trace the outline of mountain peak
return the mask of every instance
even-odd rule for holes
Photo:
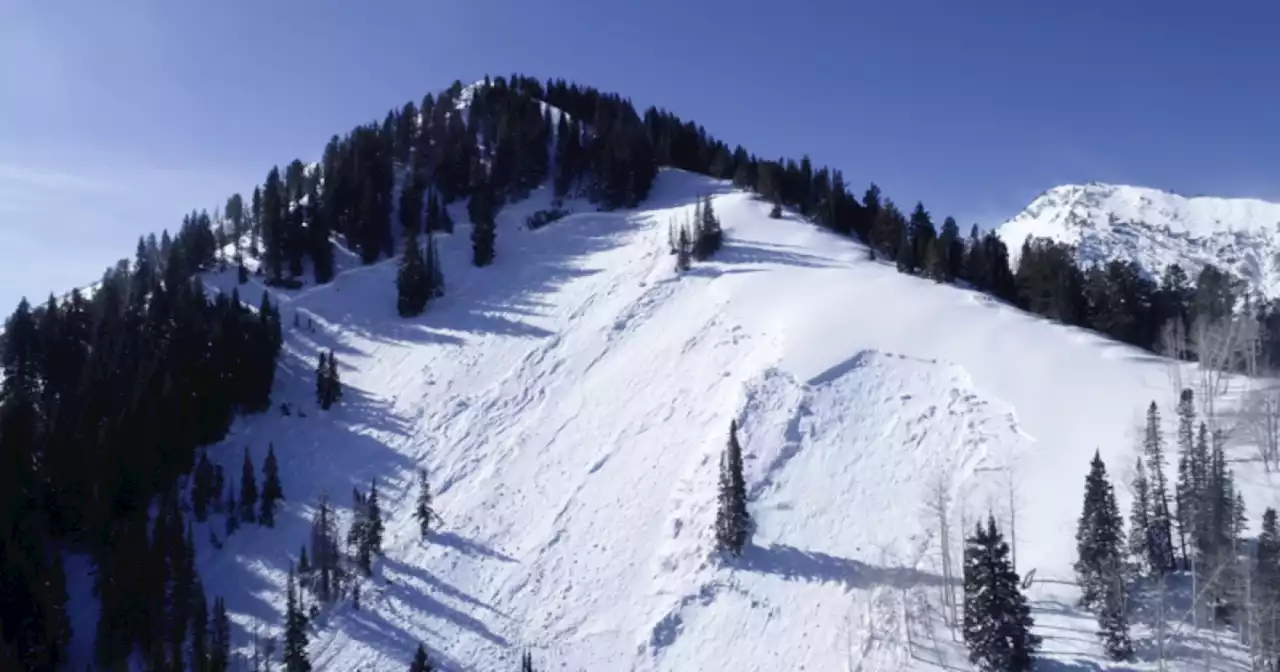
[[[1275,261],[1280,249],[1280,204],[1255,199],[1187,196],[1148,187],[1092,182],[1056,186],[1043,193],[1018,215],[1004,223],[998,231],[1016,258],[1026,237],[1041,237],[1075,245],[1080,263],[1091,265],[1117,259],[1135,261],[1154,277],[1158,277],[1169,264],[1178,263],[1193,274],[1209,263],[1234,273],[1267,296],[1280,295],[1280,270]]]

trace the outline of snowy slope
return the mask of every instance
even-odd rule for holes
[[[497,263],[483,270],[470,267],[466,215],[458,208],[459,233],[441,240],[448,294],[415,320],[395,317],[394,261],[342,271],[331,285],[274,293],[289,326],[274,399],[304,410],[307,418],[273,412],[241,420],[211,455],[236,475],[245,445],[259,462],[270,441],[279,455],[287,501],[274,529],[242,528],[219,549],[204,543],[199,565],[208,593],[226,596],[239,644],[280,631],[286,566],[306,540],[309,509],[323,492],[348,508],[351,488],[378,479],[388,520],[385,549],[357,612],[345,603],[322,615],[312,630],[311,657],[319,670],[404,670],[419,640],[447,670],[510,670],[524,646],[549,670],[967,670],[963,652],[939,619],[940,557],[933,520],[923,505],[935,485],[954,496],[952,540],[988,510],[1009,523],[1008,478],[1014,477],[1018,570],[1037,572],[1031,590],[1052,670],[1103,669],[1090,617],[1073,609],[1073,532],[1089,457],[1099,448],[1115,476],[1133,461],[1133,426],[1146,402],[1172,400],[1164,362],[1084,332],[1051,324],[969,291],[903,275],[867,257],[865,249],[789,216],[771,221],[768,205],[706,178],[667,169],[641,211],[576,214],[532,233],[519,226],[525,214],[548,204],[545,190],[499,214]],[[731,418],[739,420],[756,534],[743,559],[726,565],[711,553],[717,466]],[[710,192],[728,238],[717,258],[678,276],[666,248],[667,222]],[[315,409],[313,374],[317,351],[333,349],[342,365],[345,399],[329,413]],[[423,544],[411,515],[416,469],[429,469],[444,527]],[[1261,473],[1243,477],[1252,516],[1275,495]],[[1202,636],[1185,636],[1188,657],[1204,647]],[[208,281],[229,291],[235,280],[229,272]],[[196,538],[222,534],[218,516]],[[1224,637],[1222,657],[1241,655]],[[261,286],[240,289],[254,301]]]
[[[1097,263],[1117,259],[1134,260],[1156,276],[1172,263],[1181,263],[1193,276],[1207,262],[1231,271],[1268,296],[1280,296],[1280,265],[1276,264],[1280,246],[1280,205],[1257,200],[1204,197],[1189,198],[1153,189],[1131,186],[1092,183],[1054,187],[1036,199],[1022,212],[1001,226],[999,232],[1015,259],[1027,235],[1048,238],[1077,245],[1080,262]]]

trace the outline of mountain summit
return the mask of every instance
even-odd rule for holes
[[[1027,236],[1042,237],[1075,245],[1081,264],[1105,263],[1116,259],[1134,261],[1157,278],[1166,266],[1177,262],[1193,275],[1210,262],[1244,279],[1250,287],[1272,298],[1280,293],[1280,267],[1275,260],[1280,249],[1280,204],[1253,199],[1237,199],[1200,196],[1188,197],[1156,189],[1094,182],[1082,185],[1063,185],[1048,190],[997,230],[1015,258]]]

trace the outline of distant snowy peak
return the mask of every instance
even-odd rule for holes
[[[1085,264],[1103,263],[1115,259],[1134,260],[1157,278],[1168,265],[1179,262],[1191,275],[1210,262],[1237,275],[1267,296],[1280,296],[1280,264],[1276,263],[1280,247],[1280,204],[1252,199],[1189,197],[1145,187],[1092,183],[1084,185],[1064,185],[1048,190],[997,230],[1015,259],[1026,236],[1043,237],[1076,245],[1078,259]]]

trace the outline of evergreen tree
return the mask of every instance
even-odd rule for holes
[[[1128,587],[1120,576],[1104,585],[1098,618],[1099,628],[1098,634],[1102,642],[1104,651],[1111,660],[1120,661],[1131,659],[1133,650],[1129,629],[1128,614]]]
[[[193,672],[208,672],[210,665],[210,649],[208,621],[209,617],[207,601],[203,586],[197,582],[192,609],[190,644],[191,665]]]
[[[333,350],[330,350],[327,362],[327,387],[330,401],[330,405],[341,400],[342,394],[342,389],[337,366],[336,356]]]
[[[1132,483],[1133,499],[1131,504],[1129,550],[1135,561],[1148,572],[1159,573],[1158,568],[1151,566],[1152,551],[1152,538],[1150,513],[1151,509],[1150,487],[1142,459],[1138,458]]]
[[[431,664],[423,645],[419,643],[409,670],[409,672],[433,672],[434,668]]]
[[[285,665],[286,672],[309,672],[312,668],[306,651],[308,640],[306,629],[306,618],[299,605],[293,565],[290,564],[287,582],[286,611],[286,623],[284,637],[283,661]]]
[[[435,515],[432,505],[432,498],[426,470],[420,468],[418,482],[419,488],[417,501],[414,514],[414,518],[418,521],[422,538],[426,540],[429,534],[431,521]]]
[[[1193,466],[1195,458],[1195,418],[1194,397],[1192,389],[1182,389],[1177,409],[1178,422],[1177,437],[1178,452],[1177,479],[1175,486],[1175,517],[1178,531],[1180,554],[1184,568],[1188,568],[1189,556],[1188,541],[1193,533],[1194,517],[1192,513],[1193,505],[1196,495],[1196,488],[1193,482]]]
[[[1153,571],[1162,573],[1175,569],[1172,536],[1171,516],[1169,511],[1167,483],[1165,473],[1164,442],[1157,405],[1153,401],[1148,407],[1144,447],[1150,482],[1150,541],[1148,562]]]
[[[331,403],[328,376],[327,353],[321,351],[316,371],[316,395],[317,405],[326,410],[330,407]]]
[[[371,484],[371,488],[367,503],[367,517],[366,542],[372,554],[382,555],[382,548],[384,529],[378,495],[376,478]]]
[[[716,536],[719,549],[735,556],[740,556],[750,536],[750,521],[746,506],[746,491],[740,443],[738,442],[736,420],[731,422],[728,444],[722,456],[720,471],[718,509],[716,523]]]
[[[236,531],[239,527],[239,513],[240,509],[235,497],[235,493],[234,480],[227,483],[226,498],[224,506],[225,526],[225,536],[228,537]]]
[[[1277,523],[1276,509],[1267,508],[1263,515],[1252,566],[1252,578],[1253,594],[1251,598],[1255,609],[1256,659],[1264,664],[1263,669],[1275,669],[1276,663],[1280,663],[1280,527]]]
[[[993,516],[989,516],[985,529],[979,523],[973,536],[966,540],[964,575],[964,639],[969,651],[969,659],[981,672],[1023,672],[1031,669],[1034,652],[1039,648],[1041,638],[1031,632],[1033,622],[1028,605],[1020,589],[1020,581],[1009,560],[1009,548],[996,526]]]
[[[416,232],[410,230],[405,243],[403,256],[397,276],[397,309],[400,317],[414,317],[420,315],[425,308],[429,298],[429,285],[428,270],[423,260]]]
[[[209,672],[228,672],[230,664],[230,651],[231,643],[230,624],[223,598],[219,597],[215,599],[210,636]]]
[[[247,445],[246,445],[243,459],[241,486],[239,498],[239,520],[245,522],[255,522],[257,513],[256,509],[258,502],[258,492],[254,470]]]
[[[1082,590],[1080,605],[1086,608],[1095,608],[1101,605],[1107,586],[1121,579],[1124,554],[1123,524],[1115,497],[1099,452],[1095,452],[1086,481],[1083,511],[1079,519],[1076,536],[1078,558],[1074,566],[1079,584]]]
[[[263,465],[263,486],[260,501],[260,509],[258,519],[261,524],[267,527],[274,527],[274,515],[278,502],[284,498],[283,488],[279,478],[277,461],[274,452],[273,443],[269,443],[269,449]]]
[[[317,403],[322,409],[327,410],[341,398],[341,385],[338,372],[335,353],[331,349],[327,354],[322,351],[316,373]]]
[[[473,264],[478,267],[486,266],[492,263],[495,255],[495,209],[492,188],[486,177],[480,176],[474,185],[468,207],[468,213],[472,224]],[[483,169],[478,167],[478,173],[483,174]]]
[[[191,493],[192,510],[198,522],[206,522],[210,500],[215,498],[221,493],[214,491],[214,470],[205,452],[201,452],[194,476]]]

